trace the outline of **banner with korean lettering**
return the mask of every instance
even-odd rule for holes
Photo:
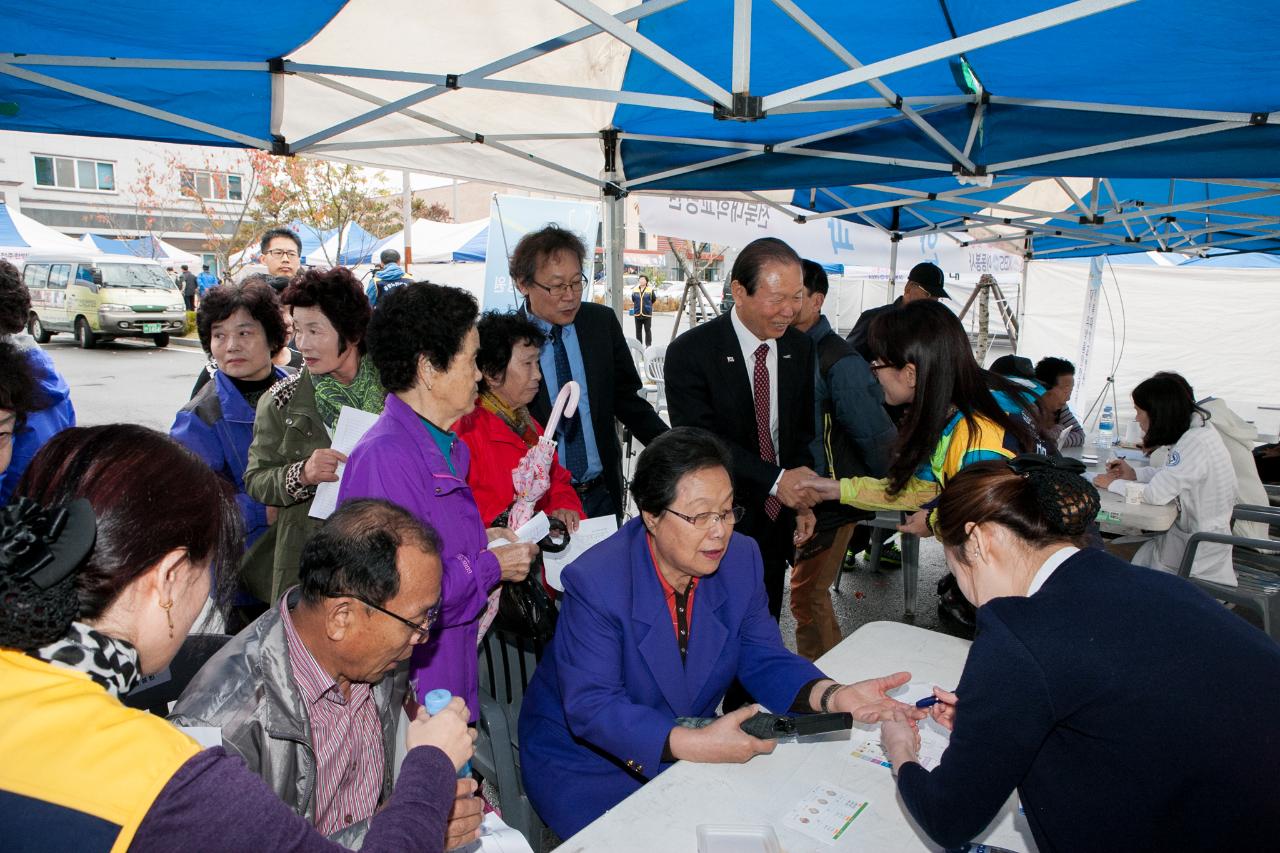
[[[826,265],[844,265],[848,276],[855,267],[860,278],[887,278],[891,260],[891,244],[888,235],[878,229],[830,217],[799,223],[769,204],[736,200],[674,196],[638,196],[637,201],[641,221],[647,233],[676,238],[703,241],[739,249],[756,238],[768,236],[784,240],[802,256]],[[928,261],[941,267],[949,279],[976,278],[985,273],[1021,276],[1022,258],[986,246],[965,248],[946,235],[932,234],[904,239],[899,243],[897,266],[899,281],[917,263]],[[806,212],[793,209],[797,216]]]
[[[491,213],[487,244],[484,288],[481,306],[483,310],[502,310],[517,308],[521,299],[509,275],[509,259],[520,239],[528,233],[539,230],[549,224],[556,224],[575,233],[582,240],[587,252],[583,273],[590,279],[592,272],[600,214],[598,204],[593,202],[578,202],[500,195],[495,194],[491,203]],[[590,287],[584,288],[583,299],[590,299]]]

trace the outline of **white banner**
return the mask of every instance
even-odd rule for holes
[[[889,277],[891,243],[887,235],[877,229],[833,217],[798,223],[765,203],[673,196],[638,196],[637,200],[641,221],[647,233],[688,240],[704,241],[739,249],[756,238],[769,236],[784,240],[802,256],[826,265],[842,264],[856,269],[859,278]],[[896,268],[900,282],[915,264],[926,261],[938,265],[951,281],[989,273],[1012,282],[1020,278],[1023,258],[984,246],[964,248],[945,235],[933,234],[900,241]],[[805,212],[792,208],[798,216]]]
[[[599,218],[599,205],[593,202],[576,202],[501,195],[495,195],[491,203],[491,213],[486,255],[484,294],[481,304],[483,310],[515,309],[519,303],[519,296],[510,278],[509,269],[510,254],[523,236],[553,223],[573,232],[582,240],[587,252],[585,275],[591,277]],[[584,289],[583,298],[590,299],[590,287]]]

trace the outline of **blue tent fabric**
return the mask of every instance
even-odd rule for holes
[[[132,239],[118,239],[96,234],[89,234],[90,238],[99,251],[107,254],[126,255],[134,257],[155,259],[165,257],[165,253],[151,236]]]
[[[5,246],[22,248],[31,246],[21,235],[9,214],[7,205],[0,203],[0,246]]]
[[[487,253],[487,243],[489,230],[487,226],[465,244],[453,253],[452,259],[456,262],[460,261],[467,262],[485,262]]]
[[[349,227],[337,260],[339,264],[346,266],[353,266],[372,263],[376,247],[382,242],[382,238],[376,237],[365,230],[357,223],[352,223]]]
[[[0,21],[4,21],[0,48],[13,53],[70,55],[74,56],[262,62],[286,54],[311,38],[344,6],[344,0],[287,0],[267,6],[253,0],[224,0],[218,3],[157,4],[151,0],[115,0],[105,3],[82,0],[43,0],[39,3],[0,1]],[[266,71],[245,71],[103,68],[30,65],[27,70],[73,84],[80,85],[260,139],[270,140],[271,74]],[[224,137],[125,110],[81,96],[5,75],[0,81],[0,101],[16,104],[18,114],[0,119],[0,129],[144,138],[163,141],[222,145],[235,144]]]
[[[965,52],[964,62],[989,97],[969,155],[980,171],[1030,176],[1107,175],[1115,179],[1234,177],[1266,179],[1280,174],[1280,64],[1274,60],[1280,20],[1267,0],[1206,4],[1197,0],[1146,0]],[[22,130],[255,146],[291,153],[299,140],[272,136],[272,79],[288,80],[290,55],[327,27],[345,7],[371,11],[375,0],[287,0],[266,6],[244,0],[165,7],[145,0],[105,4],[76,0],[33,3],[0,0],[7,65],[227,129],[233,138],[171,123],[0,72],[0,130]],[[943,179],[961,166],[866,82],[823,93],[805,103],[775,105],[755,120],[719,120],[709,113],[621,102],[592,133],[619,129],[622,179],[649,190],[706,191],[770,190]],[[802,10],[865,65],[1067,5],[1065,0],[900,0],[890,3],[805,0]],[[770,96],[850,68],[773,3],[751,3],[751,79],[744,99]],[[733,1],[688,0],[639,20],[639,32],[726,90],[732,90]],[[883,74],[882,80],[956,148],[966,147],[978,94],[953,56]],[[622,89],[634,93],[679,96],[707,105],[709,97],[634,50],[622,76]],[[110,67],[22,62],[23,52],[65,56],[245,62],[264,65],[261,70]],[[430,172],[432,149],[391,138],[382,161]],[[1105,152],[1098,147],[1139,137],[1201,129],[1225,114],[1234,117],[1229,129]],[[387,64],[384,51],[344,58],[346,65],[426,69],[408,50],[396,53],[394,32],[383,40],[403,61]],[[743,151],[734,144],[773,146],[818,136],[800,146],[822,158],[780,150],[749,151],[746,158],[669,175]],[[821,102],[863,98],[863,104],[821,109]],[[361,101],[333,122],[354,118],[369,107]],[[441,31],[466,27],[444,14],[437,24]],[[533,126],[516,130],[548,134],[564,128]],[[1091,148],[1063,159],[1028,159]],[[377,148],[363,149],[362,162],[375,162]],[[437,14],[441,4],[405,5]],[[578,168],[596,175],[604,165],[602,161]],[[1188,109],[1211,111],[1210,117],[1177,114]],[[1112,112],[1085,110],[1080,104],[1106,105]],[[179,32],[200,33],[197,39],[173,38]],[[278,59],[279,78],[264,68]],[[574,86],[576,79],[538,81]]]

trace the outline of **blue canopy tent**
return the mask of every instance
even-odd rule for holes
[[[895,4],[834,0],[528,0],[474,0],[462,10],[447,0],[289,0],[266,7],[237,0],[169,8],[140,0],[91,5],[83,0],[55,0],[37,5],[0,0],[0,129],[109,135],[258,148],[603,198],[614,299],[620,298],[623,197],[628,192],[661,191],[760,193],[971,176],[995,178],[1075,175],[1168,180],[1172,177],[1265,180],[1280,173],[1280,63],[1274,62],[1280,19],[1268,1],[1242,0],[1209,6],[1193,0],[900,0]],[[351,38],[377,32],[378,50],[353,53]],[[174,41],[174,31],[201,32],[198,42]]]
[[[487,254],[487,245],[489,229],[486,227],[453,253],[453,260],[465,262],[485,261]]]
[[[337,259],[338,264],[347,266],[373,263],[375,249],[382,240],[366,231],[357,222],[348,224]]]

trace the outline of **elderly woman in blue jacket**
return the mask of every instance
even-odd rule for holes
[[[179,411],[169,434],[191,450],[235,487],[236,499],[244,520],[246,548],[265,532],[270,522],[266,507],[246,494],[243,477],[248,457],[258,400],[275,383],[293,371],[275,366],[273,359],[286,345],[286,333],[276,293],[256,275],[239,284],[227,284],[211,288],[203,297],[196,318],[198,334],[204,349],[218,366],[213,378]]]
[[[775,713],[850,712],[862,722],[923,713],[886,697],[886,691],[909,681],[908,672],[843,686],[827,677],[810,662],[786,650],[766,604],[760,553],[754,541],[732,531],[743,510],[734,505],[728,449],[706,430],[676,428],[655,439],[641,455],[631,487],[640,515],[575,562],[564,572],[565,596],[555,636],[526,691],[519,726],[522,771],[527,792],[540,816],[562,838],[578,831],[677,760],[741,763],[773,749],[775,743],[747,735],[739,726],[759,709],[748,705],[703,728],[684,728],[677,718],[712,717],[735,677],[762,704]]]

